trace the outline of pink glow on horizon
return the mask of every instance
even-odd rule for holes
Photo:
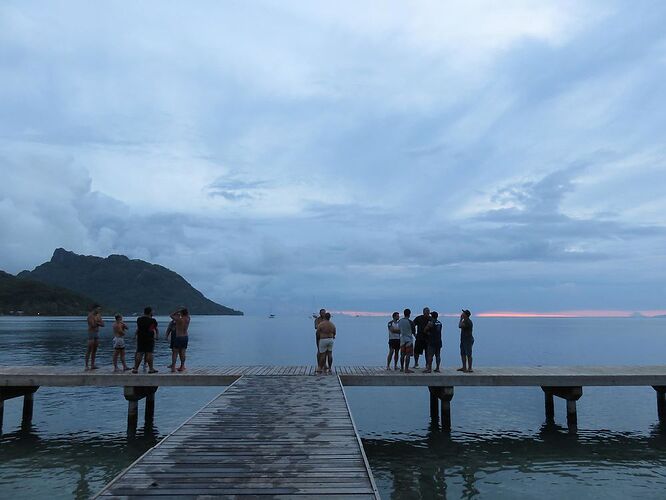
[[[627,318],[635,316],[652,317],[666,315],[666,310],[657,310],[630,311],[626,310],[577,310],[545,312],[494,311],[480,312],[472,315],[477,317],[496,318]],[[365,311],[353,311],[345,310],[343,311],[331,311],[331,313],[349,316],[370,317],[391,317],[391,312]],[[440,313],[440,316],[451,317],[458,317],[461,313]],[[401,315],[403,311],[399,311]]]

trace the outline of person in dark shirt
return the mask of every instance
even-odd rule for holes
[[[468,310],[464,309],[460,317],[459,326],[461,333],[460,347],[462,367],[457,370],[470,373],[473,372],[472,365],[472,347],[474,342],[473,331],[473,323],[470,318],[472,313]]]
[[[431,314],[431,319],[426,328],[426,341],[427,345],[426,350],[426,368],[425,373],[430,373],[432,370],[432,362],[434,357],[436,361],[436,365],[435,372],[440,372],[442,340],[442,325],[438,318],[438,313],[434,310]]]
[[[415,336],[416,337],[414,345],[414,368],[419,368],[418,361],[420,355],[425,353],[427,345],[425,330],[430,320],[430,311],[428,307],[424,307],[423,310],[423,314],[414,318],[413,322],[416,329]]]
[[[155,373],[159,370],[154,369],[153,362],[153,353],[157,329],[158,325],[156,320],[154,319],[151,306],[144,309],[144,315],[137,318],[137,345],[134,368],[132,369],[132,373],[137,373],[144,355],[149,367],[148,373]]]

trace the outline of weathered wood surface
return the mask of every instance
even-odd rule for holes
[[[375,499],[379,498],[338,377],[312,377],[304,375],[285,377],[269,377],[250,375],[240,379],[122,473],[99,494],[100,498],[119,497],[163,498],[167,497],[190,498],[201,496],[227,497],[260,496],[264,498],[324,498]]]
[[[346,386],[666,386],[666,365],[653,366],[570,366],[554,367],[544,366],[494,367],[479,367],[471,374],[460,373],[453,368],[444,368],[441,373],[424,374],[419,370],[412,374],[406,374],[374,366],[336,366],[334,371]],[[165,371],[155,374],[112,373],[110,368],[87,372],[79,368],[65,367],[21,366],[0,368],[0,387],[45,386],[222,386],[231,384],[242,376],[283,377],[315,376],[313,366],[231,366],[207,368],[194,368],[185,373],[172,373]]]

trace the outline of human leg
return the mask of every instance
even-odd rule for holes
[[[176,363],[178,355],[178,349],[174,347],[173,349],[172,347],[171,365],[170,366],[171,372],[175,372],[176,370]]]
[[[135,354],[135,359],[134,368],[132,369],[132,373],[137,373],[139,366],[140,366],[144,356],[144,353],[142,352],[137,351]]]
[[[435,351],[436,367],[434,371],[437,372],[441,371],[440,370],[441,358],[441,348],[437,348]]]
[[[119,350],[120,352],[120,357],[123,367],[123,371],[125,371],[129,369],[126,363],[125,353],[125,349],[124,348]]]
[[[93,341],[88,339],[87,346],[85,357],[85,369],[88,370],[89,368],[89,361],[92,349],[92,345]]]
[[[179,371],[183,371],[187,368],[185,368],[186,353],[186,348],[180,348],[179,351],[180,365],[178,369]]]
[[[94,340],[92,344],[90,360],[90,369],[95,370],[93,369],[97,369],[96,362],[96,356],[99,343],[98,340]]]
[[[117,364],[119,355],[119,351],[118,349],[114,349],[113,355],[112,357],[112,361],[114,369],[114,372],[119,370]]]

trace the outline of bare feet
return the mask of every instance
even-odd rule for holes
[[[457,371],[465,372],[467,371],[466,368],[458,368]]]
[[[96,370],[99,368],[96,366],[91,366],[90,370]]]
[[[432,371],[439,373],[440,373],[440,369],[438,368],[437,368]]]
[[[472,369],[468,369],[467,372],[468,373],[473,373],[473,370]]]
[[[405,368],[404,373],[414,373],[413,370],[406,369]]]
[[[186,371],[186,368],[183,366],[180,367],[176,370],[180,372]]]
[[[137,374],[138,372],[138,370],[137,369],[133,369],[130,371],[134,374]]]
[[[422,372],[425,373],[430,373],[433,371],[430,369],[426,369]]]
[[[151,371],[150,369],[148,373],[153,374],[153,373],[157,373],[158,371],[159,370],[152,369]]]
[[[175,367],[171,367],[170,370],[172,373],[176,373],[176,369]]]

